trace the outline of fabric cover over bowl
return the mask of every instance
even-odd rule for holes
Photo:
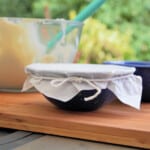
[[[83,111],[96,109],[113,100],[117,98],[122,102],[138,109],[140,108],[140,102],[141,98],[142,86],[141,78],[133,74],[136,68],[117,66],[112,65],[88,64],[65,64],[67,63],[43,64],[38,63],[32,64],[27,66],[25,70],[28,76],[25,82],[23,88],[23,92],[33,87],[37,89],[41,93],[50,101],[57,106],[61,108],[72,110],[79,110]]]

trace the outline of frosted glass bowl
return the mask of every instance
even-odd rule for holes
[[[23,18],[11,18],[1,17],[0,20],[0,70],[0,91],[20,91],[21,88],[26,77],[24,70],[25,66],[35,62],[49,63],[53,62],[68,63],[74,62],[73,61],[77,51],[83,24],[80,22],[61,19],[45,19]]]

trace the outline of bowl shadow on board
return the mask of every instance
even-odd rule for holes
[[[135,67],[136,69],[135,73],[133,74],[138,75],[142,77],[142,87],[143,85],[142,96],[141,101],[144,102],[150,102],[150,61],[105,61],[104,64],[120,65],[123,66],[131,67]]]
[[[70,100],[66,102],[63,102],[59,100],[49,97],[48,97],[44,95],[48,100],[48,101],[52,103],[57,107],[61,109],[75,111],[92,111],[97,110],[97,109],[102,107],[104,105],[111,102],[116,99],[116,97],[111,91],[107,89],[103,89],[101,93],[95,98],[93,100],[87,101],[84,100],[85,97],[91,96],[96,93],[96,90],[85,90],[81,91]]]

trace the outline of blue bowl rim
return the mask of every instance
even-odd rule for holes
[[[104,64],[120,65],[127,66],[135,67],[144,68],[150,68],[150,61],[105,61]]]

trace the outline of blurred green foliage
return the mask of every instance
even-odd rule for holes
[[[83,62],[98,63],[106,60],[115,59],[128,59],[133,60],[137,58],[139,60],[146,60],[150,61],[150,41],[149,43],[150,36],[150,32],[149,28],[150,24],[150,0],[106,0],[99,10],[89,19],[85,23],[81,40],[79,48],[81,55],[79,62]],[[35,18],[33,17],[41,18],[45,17],[45,8],[47,8],[49,12],[50,18],[70,18],[69,14],[73,10],[77,13],[82,10],[82,8],[89,4],[93,0],[31,0],[0,0],[0,16],[19,17],[28,17]]]
[[[95,16],[97,18],[102,22],[107,25],[108,28],[112,29],[116,28],[123,34],[127,31],[129,30],[133,32],[132,33],[131,45],[134,49],[136,52],[137,58],[140,60],[150,60],[150,40],[149,42],[150,36],[150,29],[149,31],[150,23],[150,0],[107,0],[107,1],[103,6],[101,9]]]
[[[85,21],[85,26],[84,26],[80,44],[79,48],[80,56],[79,62],[82,63],[102,63],[103,61],[112,60],[118,60],[135,59],[135,52],[131,46],[130,47],[130,42],[131,38],[130,31],[123,34],[123,35],[117,30],[112,29],[108,29],[106,25],[93,18],[89,18],[89,19]]]
[[[43,8],[46,6],[48,6],[52,18],[62,18],[69,19],[69,14],[70,10],[74,9],[75,10],[78,12],[82,9],[82,7],[86,5],[90,1],[86,0],[81,0],[83,1],[79,0],[35,0],[35,2],[33,4],[33,15],[36,17],[44,17],[43,14]]]
[[[1,17],[5,16],[8,17],[6,16],[11,17],[32,17],[32,10],[33,12],[32,7],[33,9],[32,4],[33,4],[35,0],[0,0],[0,15]]]

